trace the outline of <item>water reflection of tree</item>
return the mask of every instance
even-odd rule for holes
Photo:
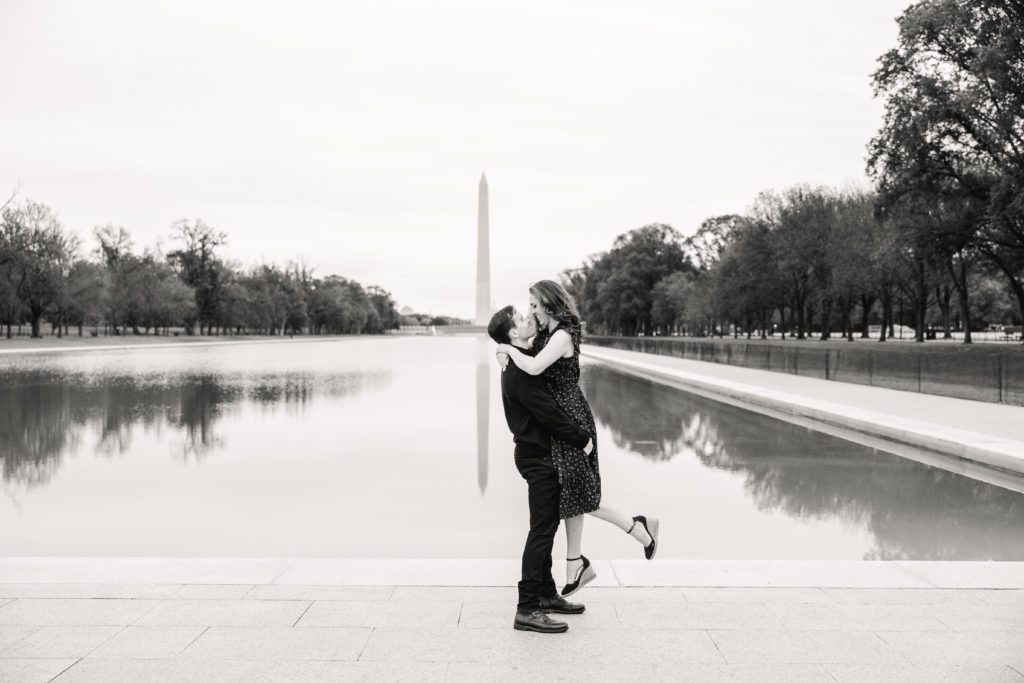
[[[18,481],[30,488],[46,484],[59,467],[62,454],[77,443],[78,434],[72,427],[73,421],[71,409],[66,401],[54,400],[69,393],[63,387],[31,382],[19,387],[0,374],[0,470],[4,481]]]
[[[610,370],[604,366],[588,365],[584,374],[584,389],[598,420],[609,428],[617,446],[659,461],[690,451],[707,467],[736,473],[759,509],[778,511],[800,519],[838,520],[869,532],[875,540],[865,559],[978,559],[1024,560],[1024,495],[790,424]]]
[[[616,446],[655,460],[669,460],[685,447],[683,439],[683,414],[672,410],[664,410],[649,403],[650,395],[633,387],[637,380],[599,365],[588,364],[583,366],[581,374],[581,386],[597,420],[608,427]]]
[[[186,459],[198,459],[225,446],[215,427],[226,412],[247,402],[261,406],[264,411],[301,409],[316,395],[338,397],[383,384],[390,377],[390,373],[354,373],[342,375],[281,374],[230,376],[195,374],[149,377],[68,375],[42,370],[0,371],[0,471],[5,482],[12,481],[28,487],[45,485],[57,471],[65,455],[78,447],[85,432],[97,433],[95,452],[112,457],[129,452],[133,430],[137,425],[146,430],[170,430],[183,436],[176,454]]]

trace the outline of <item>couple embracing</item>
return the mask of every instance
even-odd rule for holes
[[[580,320],[574,301],[560,284],[544,279],[529,287],[529,309],[525,314],[508,305],[497,312],[488,323],[488,335],[498,344],[497,355],[502,367],[502,398],[507,423],[514,437],[516,466],[528,485],[530,528],[522,556],[522,571],[514,629],[558,634],[569,629],[567,623],[550,618],[548,614],[580,614],[586,607],[565,600],[597,576],[589,561],[581,552],[584,514],[589,514],[619,527],[642,545],[646,559],[652,559],[657,549],[658,520],[642,516],[628,517],[602,503],[595,423],[589,406],[579,386]],[[567,546],[566,585],[559,594],[551,574],[553,541],[561,519],[565,521]]]

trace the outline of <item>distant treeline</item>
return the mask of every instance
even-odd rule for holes
[[[472,321],[448,316],[436,316],[432,314],[411,313],[401,315],[401,325],[413,327],[448,326],[470,325]]]
[[[0,211],[0,321],[10,339],[13,326],[30,325],[32,337],[39,337],[44,320],[59,337],[74,327],[81,336],[85,328],[117,334],[167,333],[173,328],[182,328],[186,334],[345,334],[378,333],[400,327],[400,317],[389,292],[335,275],[318,278],[303,263],[260,265],[245,269],[226,260],[221,253],[228,237],[199,220],[182,220],[170,226],[175,249],[163,253],[158,247],[138,252],[127,229],[107,224],[92,231],[98,245],[94,253],[84,255],[78,235],[68,231],[48,206],[32,201],[15,201],[12,196]]]
[[[972,331],[1003,325],[1020,326],[1024,313],[1024,4],[1007,0],[921,0],[900,16],[898,45],[881,57],[872,84],[886,105],[883,125],[868,146],[868,171],[875,185],[870,189],[800,186],[759,195],[747,214],[708,218],[692,238],[684,239],[668,225],[650,225],[619,237],[611,249],[563,275],[577,297],[590,331],[607,334],[738,334],[766,336],[776,330],[802,338],[816,332],[825,340],[835,329],[852,339],[855,331],[866,338],[870,324],[878,324],[883,342],[897,324],[911,326],[920,342],[932,326],[948,338],[953,327],[962,329],[969,344]]]

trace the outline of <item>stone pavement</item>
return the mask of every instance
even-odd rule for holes
[[[513,631],[516,560],[116,559],[0,558],[0,681],[265,681],[276,680],[435,681],[517,681],[529,677],[558,681],[937,681],[1024,681],[1024,563],[948,562],[596,561],[600,585],[583,589],[586,614],[566,617],[571,629],[566,635],[543,635]]]
[[[584,357],[633,374],[756,411],[854,440],[1020,491],[1024,489],[1024,407],[996,404],[861,385],[644,353],[586,345],[583,350]]]

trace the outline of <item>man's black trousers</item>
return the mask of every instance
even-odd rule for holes
[[[527,483],[530,517],[530,530],[527,536],[522,558],[522,577],[518,584],[519,596],[518,609],[523,610],[537,610],[541,597],[554,597],[558,595],[551,571],[552,563],[551,556],[554,538],[559,525],[559,501],[560,489],[557,472],[551,460],[550,451],[543,450],[517,445],[515,449],[515,462],[520,473]]]

